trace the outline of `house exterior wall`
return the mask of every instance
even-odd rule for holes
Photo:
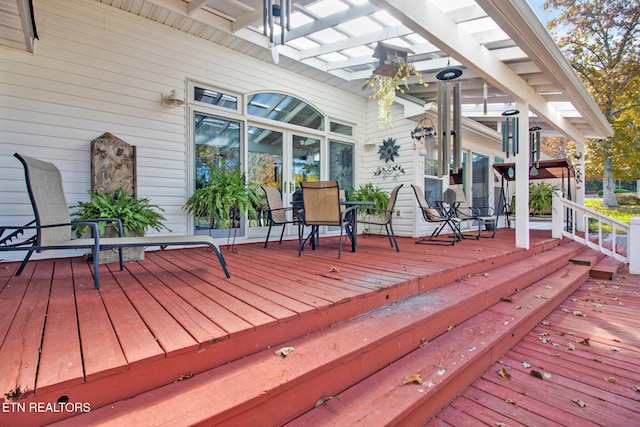
[[[161,98],[173,89],[188,100],[187,83],[193,81],[243,95],[260,91],[276,91],[295,95],[316,107],[329,118],[354,124],[356,186],[369,181],[389,191],[397,184],[404,183],[396,207],[401,213],[394,220],[396,234],[410,236],[425,235],[429,226],[421,221],[410,185],[423,183],[423,161],[412,149],[410,133],[416,122],[405,118],[405,107],[395,103],[392,108],[393,128],[380,130],[377,125],[377,103],[363,94],[352,94],[289,71],[285,67],[261,61],[190,35],[98,3],[63,0],[35,0],[39,38],[33,54],[1,47],[0,116],[0,224],[22,225],[32,218],[21,165],[12,156],[14,152],[53,162],[61,170],[68,204],[89,200],[90,182],[90,142],[107,131],[137,148],[137,189],[139,197],[146,197],[163,208],[167,227],[177,234],[191,234],[191,219],[182,209],[190,188],[190,158],[189,125],[191,118],[189,107],[168,108],[162,105]],[[393,178],[374,177],[374,170],[382,163],[377,152],[382,140],[394,136],[401,148],[396,163],[403,165],[406,174]],[[495,150],[486,142],[493,139],[492,135],[480,133],[464,141],[489,156]],[[4,259],[21,259],[23,253],[3,253]],[[69,251],[60,253],[45,252],[47,257],[69,255]]]

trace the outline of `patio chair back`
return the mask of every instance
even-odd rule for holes
[[[277,188],[267,186],[263,184],[262,188],[265,193],[268,206],[269,210],[270,220],[277,224],[281,224],[287,222],[286,212],[284,209],[282,200],[281,195]]]
[[[37,226],[44,226],[56,224],[69,224],[71,220],[68,206],[65,196],[60,171],[53,164],[32,158],[16,154],[16,158],[23,164],[27,188],[32,206],[35,220]],[[72,233],[71,225],[62,227],[41,228],[37,236],[36,246],[50,246],[70,241]]]
[[[458,218],[447,216],[438,209],[430,207],[425,198],[422,188],[416,185],[412,185],[418,204],[425,220],[425,221],[438,224],[429,237],[423,238],[416,241],[415,243],[426,244],[444,244],[453,246],[456,242],[460,241],[462,237],[460,233],[459,220]],[[450,238],[438,239],[438,238],[446,226],[451,230],[452,234]]]
[[[397,244],[397,240],[392,226],[393,215],[398,193],[403,184],[399,184],[391,192],[387,209],[366,208],[367,215],[363,220],[359,221],[364,224],[373,225],[384,226],[390,243],[391,247],[395,247],[397,252],[399,252],[399,248]],[[381,214],[381,218],[376,216]]]
[[[304,210],[304,221],[306,225],[330,225],[340,226],[342,223],[341,218],[340,195],[339,186],[337,181],[333,180],[331,181],[301,182],[302,194]]]
[[[390,194],[390,199],[386,209],[385,216],[384,218],[385,222],[390,222],[392,218],[394,211],[398,193],[403,184],[394,187],[394,188]]]

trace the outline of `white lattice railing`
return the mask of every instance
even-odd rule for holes
[[[557,193],[553,200],[552,226],[554,238],[565,237],[572,239],[599,251],[622,262],[629,263],[631,274],[640,274],[640,218],[632,218],[631,224],[626,224],[564,198]]]

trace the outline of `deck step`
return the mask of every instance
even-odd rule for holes
[[[571,263],[581,265],[589,266],[593,266],[597,264],[600,260],[604,258],[605,255],[599,251],[591,248],[587,248],[576,256],[569,260]]]
[[[592,278],[602,280],[613,280],[616,275],[621,268],[625,264],[611,257],[605,257],[601,260],[591,268],[590,275]]]
[[[471,318],[373,375],[287,424],[288,427],[316,425],[423,425],[492,365],[569,295],[588,279],[588,267],[570,264],[514,295],[514,301],[502,301]],[[419,374],[418,382],[405,382]]]
[[[522,290],[568,264],[583,247],[571,242],[513,263],[457,280],[449,284],[354,318],[286,343],[282,347],[294,347],[294,351],[286,357],[276,356],[272,348],[180,381],[66,420],[63,425],[116,425],[145,423],[203,425],[272,425],[284,423],[309,410],[318,400],[333,396],[361,381],[393,362],[411,353],[423,343],[436,339],[450,328],[491,307],[505,297]],[[493,310],[491,316],[503,317]]]

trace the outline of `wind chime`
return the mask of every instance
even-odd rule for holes
[[[450,171],[451,157],[453,153],[453,170],[456,174],[462,167],[462,143],[461,82],[451,82],[462,75],[462,70],[455,67],[448,67],[435,74],[438,81],[437,92],[438,114],[437,125],[441,143],[438,147],[438,177],[448,175]]]
[[[540,135],[541,126],[532,126],[529,130],[530,152],[530,176],[537,176],[540,165],[540,156],[541,152],[540,147]],[[535,159],[535,165],[534,162],[534,157]]]
[[[415,140],[413,146],[414,150],[418,149],[418,154],[423,157],[427,156],[427,151],[426,146],[427,140],[433,140],[434,145],[438,145],[436,130],[431,121],[432,120],[427,118],[426,114],[423,114],[416,128],[411,131],[411,138]],[[430,122],[431,126],[427,126],[427,119]]]
[[[502,150],[505,154],[508,159],[512,153],[513,157],[519,153],[519,119],[517,116],[520,112],[516,109],[510,109],[503,112],[502,115],[505,119],[502,125]]]
[[[291,0],[281,0],[277,3],[273,0],[263,0],[263,35],[269,37],[269,42],[273,61],[277,64],[279,61],[279,54],[277,50],[277,46],[275,30],[278,25],[280,28],[280,44],[285,45],[285,31],[291,31]]]

